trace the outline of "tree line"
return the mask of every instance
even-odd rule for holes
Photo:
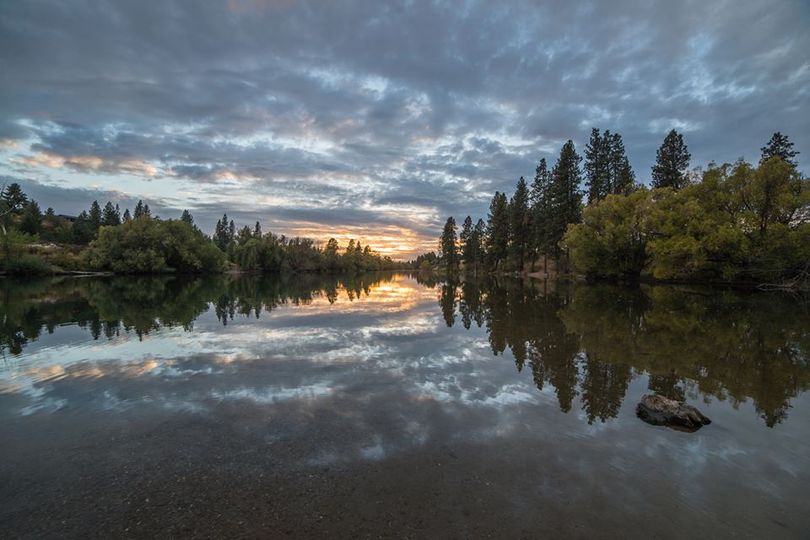
[[[649,187],[637,182],[620,134],[593,128],[582,158],[570,139],[562,147],[555,164],[550,170],[545,158],[539,160],[531,185],[521,176],[511,197],[497,191],[491,201],[486,222],[466,216],[460,232],[453,216],[447,218],[440,237],[438,254],[421,258],[422,268],[439,267],[449,275],[533,271],[539,267],[548,274],[572,269],[592,278],[637,279],[643,276],[665,279],[748,281],[776,280],[806,272],[810,259],[810,186],[798,170],[797,153],[788,137],[777,131],[763,148],[759,163],[755,166],[741,159],[732,164],[709,164],[706,170],[689,169],[691,156],[682,134],[672,129],[657,151]]]
[[[132,212],[108,201],[103,207],[96,200],[76,217],[57,215],[51,207],[43,213],[38,203],[26,195],[19,184],[13,183],[0,190],[0,224],[2,228],[2,270],[11,274],[42,274],[57,271],[109,271],[117,273],[190,273],[219,272],[229,269],[252,272],[361,272],[394,268],[399,264],[358,241],[350,240],[345,248],[341,248],[336,239],[330,238],[322,247],[312,239],[280,235],[262,231],[259,221],[252,227],[245,226],[237,230],[236,224],[225,215],[217,222],[213,236],[206,235],[197,226],[190,212],[184,209],[179,219],[162,219],[152,214],[148,204],[139,200]]]

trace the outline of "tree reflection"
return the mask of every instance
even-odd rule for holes
[[[31,281],[2,280],[0,304],[0,353],[21,354],[26,344],[39,338],[43,332],[53,333],[59,325],[73,324],[85,330],[95,339],[111,339],[124,333],[133,333],[140,338],[161,328],[179,327],[190,331],[196,319],[211,308],[219,321],[224,325],[238,316],[259,318],[263,312],[269,312],[284,304],[306,305],[321,297],[333,304],[337,299],[339,290],[344,290],[349,301],[369,296],[372,286],[391,281],[394,274],[377,273],[366,275],[354,275],[346,277],[311,275],[261,277],[257,276],[147,277],[61,278]]]
[[[458,307],[465,329],[479,316],[485,320],[491,349],[497,357],[508,348],[520,373],[528,361],[534,383],[541,390],[547,383],[554,387],[562,412],[570,411],[578,395],[589,423],[616,418],[634,373],[647,373],[649,390],[679,400],[688,396],[728,400],[735,406],[749,399],[766,424],[771,427],[786,419],[791,400],[810,386],[810,367],[808,363],[810,317],[792,297],[660,286],[631,289],[613,286],[555,286],[548,283],[504,279],[478,283],[464,282]]]

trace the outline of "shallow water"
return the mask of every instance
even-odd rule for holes
[[[810,532],[810,318],[807,305],[794,297],[674,287],[555,286],[551,283],[508,281],[451,285],[404,275],[377,275],[354,278],[64,278],[32,282],[2,281],[0,387],[0,537],[238,536],[447,537],[695,537],[806,538]],[[651,391],[689,401],[713,421],[693,434],[647,425],[634,415],[640,396]]]

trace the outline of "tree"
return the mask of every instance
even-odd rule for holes
[[[25,233],[35,235],[41,231],[43,217],[39,206],[37,202],[33,200],[29,200],[24,206],[22,213],[22,219],[20,225],[20,230]]]
[[[90,225],[94,231],[98,230],[102,223],[102,211],[100,206],[97,201],[93,201],[90,208],[89,215],[89,221]]]
[[[536,169],[530,192],[531,214],[531,235],[530,248],[534,258],[542,252],[546,256],[549,252],[550,201],[551,175],[545,158],[541,158]]]
[[[448,273],[452,275],[458,270],[459,260],[457,238],[457,227],[454,219],[452,216],[447,219],[443,229],[439,245],[442,261]]]
[[[108,201],[105,206],[102,213],[101,224],[105,226],[116,226],[121,224],[120,210],[117,205],[113,206],[111,202]]]
[[[682,135],[672,129],[666,137],[662,145],[657,151],[655,164],[652,168],[652,184],[654,188],[669,187],[678,190],[684,187],[688,182],[687,170],[690,162],[691,156],[685,144]]]
[[[253,235],[255,238],[261,238],[262,236],[262,230],[261,225],[259,221],[256,221],[255,224],[254,228]]]
[[[565,232],[568,224],[580,222],[581,216],[582,193],[580,189],[581,176],[579,165],[581,158],[577,153],[573,142],[569,139],[563,146],[558,159],[552,171],[551,185],[549,191],[550,204],[548,220],[548,249],[554,256],[559,256],[559,243]]]
[[[522,271],[524,266],[530,239],[531,225],[529,207],[529,194],[524,177],[520,177],[515,192],[512,197],[509,204],[509,217],[510,221],[509,228],[510,239],[509,246],[513,260],[516,262],[518,271]]]
[[[7,186],[2,192],[2,200],[5,204],[6,210],[15,213],[20,212],[23,208],[28,199],[18,183],[14,182]]]
[[[221,251],[226,251],[230,242],[228,231],[228,219],[227,214],[223,214],[222,219],[217,221],[213,238],[215,244]]]
[[[95,237],[96,231],[93,227],[88,214],[87,211],[82,211],[77,217],[71,228],[72,238],[73,242],[77,244],[87,244]]]
[[[627,195],[636,189],[634,172],[625,153],[625,149],[621,135],[617,133],[612,133],[609,138],[608,151],[609,172],[610,180],[610,193],[616,194]],[[607,137],[609,132],[604,135]]]
[[[339,264],[339,258],[338,254],[339,250],[339,246],[338,241],[334,238],[330,238],[327,242],[324,249],[324,253],[326,260],[327,267],[331,270],[335,270]]]
[[[487,244],[488,264],[492,270],[498,270],[503,260],[505,260],[508,251],[509,231],[509,220],[508,205],[505,193],[496,192],[491,202],[488,216],[487,233]]]
[[[645,227],[645,220],[650,202],[649,190],[644,189],[627,196],[610,195],[598,203],[589,205],[584,210],[582,223],[570,225],[564,237],[564,244],[570,248],[571,257],[575,268],[590,277],[622,278],[633,280],[637,279],[648,263],[647,242],[649,232]]]
[[[585,149],[585,162],[584,167],[588,197],[588,204],[596,203],[612,192],[611,181],[612,166],[611,159],[611,146],[613,139],[608,129],[602,137],[599,129],[593,128],[591,134],[590,139]]]
[[[132,218],[129,209],[127,209],[129,208],[125,209],[123,216],[123,222],[130,222]]]
[[[486,223],[480,218],[476,223],[471,240],[475,248],[474,263],[476,269],[482,267],[485,262],[485,248],[484,243],[486,235]]]
[[[181,216],[180,220],[188,225],[193,227],[194,225],[194,221],[193,217],[187,209],[184,209]]]
[[[133,219],[137,219],[141,217],[151,217],[151,212],[149,208],[148,204],[144,204],[140,199],[136,205],[133,215]]]
[[[798,167],[798,162],[794,159],[800,152],[793,150],[794,142],[790,141],[787,135],[783,135],[779,132],[775,132],[770,140],[765,146],[761,148],[761,152],[760,165],[773,157],[778,157],[795,168]]]
[[[90,267],[101,270],[109,270],[120,273],[187,272],[199,273],[220,271],[224,263],[223,254],[198,230],[179,220],[159,220],[135,219],[119,227],[104,227],[99,233],[98,239],[91,243],[84,256]]]
[[[463,222],[462,228],[459,234],[459,241],[461,248],[461,259],[465,266],[465,269],[472,261],[470,257],[470,251],[472,248],[471,238],[473,233],[472,217],[468,215]]]

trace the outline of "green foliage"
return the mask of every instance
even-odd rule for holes
[[[457,272],[459,264],[459,257],[457,231],[456,222],[452,216],[447,219],[444,226],[439,245],[441,259],[445,270],[449,273],[453,273]]]
[[[491,270],[499,270],[507,255],[509,236],[509,220],[508,205],[505,193],[496,192],[491,203],[488,217],[487,228],[487,258],[488,264]]]
[[[589,277],[602,278],[637,279],[649,261],[646,246],[648,238],[645,221],[651,202],[651,193],[644,188],[628,196],[610,195],[598,204],[589,205],[584,211],[582,223],[570,225],[564,240],[565,244],[570,247],[570,254],[574,266]]]
[[[678,190],[687,185],[688,181],[687,171],[691,157],[682,135],[672,129],[666,137],[662,145],[658,150],[656,156],[656,162],[652,169],[652,186],[656,188],[669,187]]]
[[[509,253],[515,263],[517,270],[522,271],[528,254],[531,227],[529,203],[529,192],[524,178],[520,176],[515,192],[512,197],[509,204]]]
[[[89,267],[99,270],[105,270],[121,273],[140,273],[163,272],[195,273],[220,271],[224,263],[224,255],[204,235],[184,222],[175,220],[161,221],[142,216],[117,227],[101,227],[98,239],[92,242],[85,253],[85,259]]]
[[[101,224],[105,226],[113,226],[120,225],[121,223],[120,209],[119,209],[118,205],[114,205],[108,201],[105,206],[102,212]]]
[[[704,173],[702,181],[685,187],[679,191],[667,188],[640,191],[627,196],[611,196],[585,210],[583,223],[569,227],[564,244],[570,249],[575,268],[591,277],[637,277],[644,272],[661,279],[757,282],[772,281],[799,273],[810,259],[810,185],[792,166],[777,158],[771,158],[755,168],[742,160],[732,165],[712,166]]]
[[[34,200],[30,200],[25,203],[22,212],[22,218],[19,227],[22,232],[33,235],[37,235],[41,231],[43,216],[38,203]]]
[[[562,147],[559,158],[553,169],[551,185],[549,190],[550,202],[548,221],[548,246],[552,253],[559,256],[559,244],[569,224],[579,222],[581,218],[581,212],[582,194],[580,190],[581,175],[579,165],[581,158],[577,153],[573,142],[569,139]]]
[[[4,262],[3,269],[7,274],[17,276],[39,276],[53,273],[52,266],[40,257],[30,254],[21,254]]]
[[[800,152],[793,150],[794,142],[790,141],[787,135],[784,135],[779,132],[775,132],[767,145],[761,148],[761,155],[760,164],[765,162],[774,157],[777,157],[794,168],[798,167],[798,162],[794,159]]]

